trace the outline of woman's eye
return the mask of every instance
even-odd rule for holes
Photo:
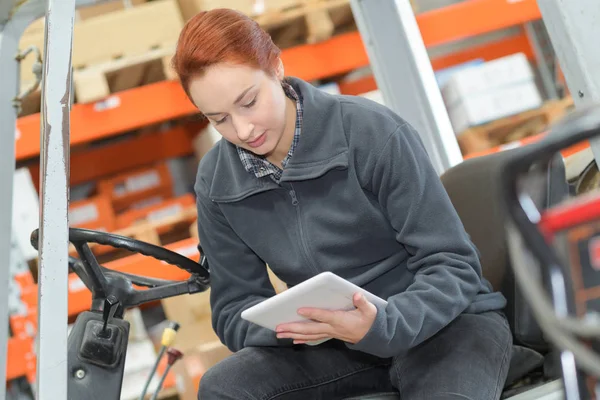
[[[253,104],[254,106],[256,102],[256,98],[255,97],[252,101],[245,105],[244,106],[245,108],[249,108],[253,106]]]
[[[222,123],[226,121],[227,117],[227,116],[223,117],[222,119],[218,120],[215,121],[216,126],[217,125]]]

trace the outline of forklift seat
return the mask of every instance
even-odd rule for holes
[[[476,158],[468,159],[445,172],[440,178],[466,230],[479,251],[483,275],[490,283],[494,289],[503,293],[507,300],[507,305],[504,311],[513,334],[513,355],[507,383],[509,385],[544,364],[546,377],[550,379],[558,378],[551,352],[551,347],[546,340],[530,308],[520,291],[512,270],[511,263],[516,261],[525,262],[533,268],[539,271],[540,267],[524,247],[516,248],[514,243],[509,247],[505,224],[509,219],[501,199],[503,189],[500,177],[501,167],[511,157],[518,156],[522,149],[518,148]],[[525,189],[540,210],[553,206],[569,196],[569,187],[566,177],[564,162],[559,153],[548,165],[540,165],[534,166],[539,173],[533,178],[525,182]]]
[[[528,305],[522,296],[512,273],[511,262],[504,224],[508,219],[501,201],[501,181],[499,177],[500,168],[508,158],[518,154],[520,148],[466,160],[445,172],[440,178],[466,230],[479,251],[484,278],[488,280],[494,289],[503,293],[507,300],[505,311],[514,338],[513,353],[505,387],[509,386],[543,365],[550,349]],[[538,207],[542,209],[555,204],[569,194],[569,189],[562,159],[556,158],[544,172],[541,184],[532,185],[529,191]],[[400,395],[396,393],[383,393],[353,397],[345,400],[385,400],[400,399]],[[520,252],[520,259],[531,263],[533,268],[536,264],[525,249],[510,248],[510,251]],[[557,378],[555,374],[548,379]]]

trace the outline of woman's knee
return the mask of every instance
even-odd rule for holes
[[[218,399],[229,400],[233,400],[248,399],[251,394],[260,381],[255,375],[256,365],[253,365],[252,349],[244,349],[224,359],[207,370],[201,378],[198,390],[198,398],[204,400]]]
[[[201,378],[199,385],[198,392],[198,400],[205,400],[213,398],[218,398],[219,394],[219,388],[224,386],[223,381],[219,379],[220,370],[218,366],[214,366],[205,372]]]
[[[232,359],[227,358],[208,369],[203,375],[200,380],[198,391],[198,399],[202,400],[215,399],[235,399],[235,392],[237,385],[231,384],[240,378],[239,374],[236,370],[236,364]]]

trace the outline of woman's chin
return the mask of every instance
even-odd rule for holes
[[[249,151],[257,155],[262,156],[266,156],[271,153],[273,152],[274,148],[273,144],[272,144],[268,138],[267,138],[264,143],[263,143],[259,146],[249,146],[248,144],[244,144],[244,148]]]

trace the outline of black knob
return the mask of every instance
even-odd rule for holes
[[[107,330],[107,326],[109,319],[113,317],[118,309],[119,303],[117,299],[114,295],[110,295],[104,300],[103,315],[103,326],[102,330],[98,336],[105,337],[109,336],[109,332]]]

